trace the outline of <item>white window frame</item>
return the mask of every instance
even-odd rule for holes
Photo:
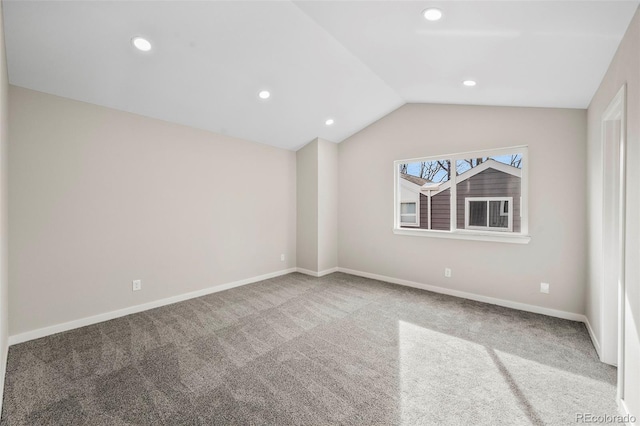
[[[465,197],[465,229],[488,230],[502,232],[512,232],[513,228],[513,207],[509,208],[508,214],[503,214],[504,210],[505,202],[509,202],[508,206],[512,206],[513,201],[513,197]],[[473,226],[469,225],[470,213],[470,202],[485,202],[487,210],[487,226]],[[508,216],[508,224],[507,228],[501,227],[493,227],[489,225],[490,213],[490,201],[500,201],[500,217]]]
[[[525,244],[529,243],[531,238],[528,233],[528,223],[529,165],[528,146],[514,146],[501,148],[415,158],[394,161],[394,223],[393,232],[398,235],[421,236],[425,237],[487,241]],[[516,154],[522,154],[520,214],[521,218],[520,232],[496,232],[498,228],[484,229],[457,229],[457,177],[454,172],[450,178],[451,209],[450,207],[451,229],[446,231],[427,229],[409,229],[400,226],[400,175],[399,168],[400,164],[428,161],[443,160],[450,160],[454,165],[458,160]],[[511,201],[511,216],[513,216],[514,207]]]
[[[400,210],[400,221],[404,217],[411,216],[415,216],[415,222],[410,223],[399,221],[402,227],[420,227],[420,205],[419,201],[400,201],[400,209],[401,209],[402,204],[414,204],[416,208],[415,211],[417,212],[414,214],[402,214]],[[419,198],[419,193],[418,196]]]

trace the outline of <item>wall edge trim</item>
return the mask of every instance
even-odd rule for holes
[[[599,359],[602,363],[601,349],[600,344],[593,329],[587,316],[585,314],[584,322],[587,329],[590,337],[595,349]]]
[[[628,419],[635,418],[635,416],[631,414],[629,410],[627,405],[624,400],[617,397],[616,400],[619,412],[622,417]],[[623,424],[630,426],[634,425],[636,423],[634,422],[626,422]]]
[[[8,358],[8,352],[9,346],[7,343],[2,354],[4,362],[0,366],[0,379],[3,381],[0,384],[0,413],[2,410],[4,398],[5,382],[7,368]]]

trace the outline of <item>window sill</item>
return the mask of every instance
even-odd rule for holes
[[[397,235],[419,236],[423,237],[452,239],[481,241],[498,242],[520,244],[527,244],[531,241],[531,236],[520,234],[508,234],[496,232],[466,231],[461,230],[453,231],[445,231],[418,229],[396,228],[392,231]]]

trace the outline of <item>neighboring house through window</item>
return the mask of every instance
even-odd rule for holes
[[[400,222],[402,227],[420,227],[420,213],[421,209],[420,204],[420,187],[428,181],[413,176],[405,176],[401,183],[403,189],[402,189],[400,205]]]

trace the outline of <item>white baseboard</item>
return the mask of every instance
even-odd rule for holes
[[[491,304],[524,311],[580,322],[586,322],[586,317],[580,314],[563,311],[501,299],[446,288],[437,286],[429,285],[411,281],[365,272],[339,267],[337,271],[349,274],[391,283],[417,288],[434,292]]]
[[[334,267],[329,269],[317,272],[310,270],[302,268],[296,268],[297,272],[301,273],[315,277],[322,277],[324,276],[338,271],[339,269],[338,267]]]
[[[598,340],[587,317],[585,315],[584,322],[585,324],[592,342],[597,353],[599,359],[602,361],[601,348]]]
[[[632,426],[638,424],[638,420],[635,416],[630,413],[625,401],[618,398],[616,398],[617,403],[620,415],[624,418],[627,419],[632,420],[634,421],[625,422],[624,424],[628,426]]]
[[[296,267],[287,269],[245,279],[215,286],[175,296],[117,310],[50,326],[10,336],[9,337],[9,345],[12,345],[70,330],[94,324],[155,308],[164,306],[191,299],[237,287],[272,278],[296,272]]]
[[[8,360],[8,343],[3,349],[3,353],[1,354],[2,358],[0,360],[1,365],[0,366],[0,377],[1,381],[0,386],[0,412],[2,411],[5,382],[7,362]]]

